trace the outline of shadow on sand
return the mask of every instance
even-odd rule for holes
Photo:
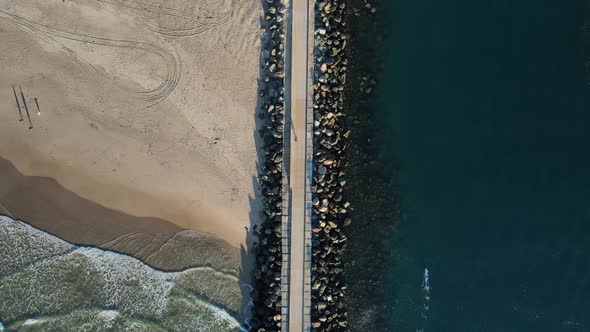
[[[257,177],[252,177],[253,192],[255,193],[255,197],[249,197],[250,207],[250,225],[246,234],[246,241],[247,247],[241,246],[240,250],[241,256],[241,266],[239,279],[242,292],[243,300],[242,306],[243,310],[244,326],[250,329],[249,318],[251,317],[253,304],[251,296],[251,292],[253,289],[253,274],[256,263],[257,255],[257,243],[261,226],[264,220],[262,210],[264,199],[262,192],[262,186]],[[262,168],[268,161],[268,156],[269,152],[265,151],[263,138],[264,128],[268,124],[266,111],[261,109],[265,103],[269,103],[268,97],[262,93],[269,86],[260,80],[266,75],[268,75],[265,60],[264,51],[272,49],[272,31],[269,31],[260,33],[259,75],[257,82],[257,102],[255,116],[255,128],[253,132],[257,154],[256,166],[257,172],[261,177],[264,173]],[[278,14],[279,1],[275,1],[271,5],[265,0],[261,0],[261,7],[263,11],[259,21],[261,28],[268,28],[269,24],[265,19],[270,7],[275,6]]]

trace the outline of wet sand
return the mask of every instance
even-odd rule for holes
[[[71,242],[98,245],[113,241],[128,233],[168,234],[187,229],[213,234],[237,247],[245,243],[245,227],[256,221],[258,206],[255,199],[254,180],[256,173],[255,120],[259,50],[260,1],[187,1],[130,3],[122,1],[0,1],[0,94],[0,211],[4,214],[12,215]],[[33,127],[29,129],[27,118],[20,122],[12,84],[24,92]],[[38,100],[40,115],[33,98]]]
[[[85,199],[68,190],[51,178],[34,176],[26,176],[19,172],[12,163],[0,157],[0,172],[2,179],[2,185],[0,189],[0,199],[7,215],[20,218],[24,220],[29,220],[31,224],[52,234],[57,234],[66,241],[85,245],[101,245],[121,236],[134,232],[175,233],[183,229],[170,222],[162,219],[147,217],[137,217],[119,212]]]

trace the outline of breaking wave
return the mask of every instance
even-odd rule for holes
[[[243,329],[237,319],[240,313],[241,293],[237,276],[206,267],[191,268],[178,272],[165,272],[157,270],[130,256],[92,247],[79,247],[17,220],[0,215],[0,295],[0,330],[71,331],[101,331],[114,330],[137,331],[238,331]]]

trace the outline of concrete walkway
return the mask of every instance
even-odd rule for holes
[[[287,102],[287,120],[285,130],[290,132],[289,146],[285,149],[289,155],[289,167],[288,171],[290,198],[290,205],[288,237],[289,241],[288,266],[288,285],[282,285],[288,288],[288,314],[283,321],[283,331],[295,332],[304,331],[309,331],[311,327],[309,314],[311,298],[310,280],[311,266],[311,236],[310,217],[311,207],[310,203],[311,145],[311,135],[308,118],[309,114],[308,104],[311,100],[310,72],[312,55],[312,34],[313,28],[310,23],[310,10],[313,10],[313,0],[291,0],[289,27],[287,35]]]

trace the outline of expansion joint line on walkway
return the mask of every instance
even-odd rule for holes
[[[313,179],[313,145],[313,122],[312,85],[314,0],[290,0],[288,7],[285,57],[286,69],[286,106],[284,134],[282,200],[282,251],[281,284],[282,291],[281,308],[281,331],[298,332],[311,330],[311,264],[312,254],[311,221],[312,206],[311,187]]]
[[[315,50],[314,39],[315,14],[314,10],[315,0],[306,0],[307,4],[307,22],[306,26],[307,34],[307,64],[305,69],[306,73],[306,104],[304,110],[305,114],[305,152],[305,219],[304,270],[304,331],[311,331],[311,295],[312,239],[312,194],[311,190],[313,182],[313,100],[314,48]]]

